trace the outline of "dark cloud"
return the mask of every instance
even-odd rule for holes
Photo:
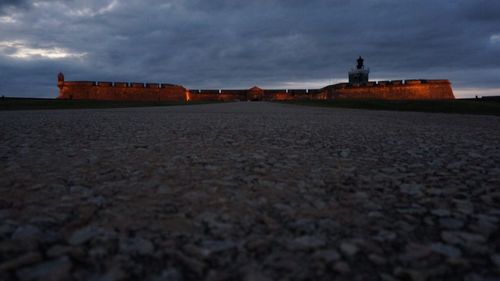
[[[4,0],[0,1],[0,15],[3,15],[10,12],[14,9],[25,8],[29,7],[29,1],[27,0]]]
[[[204,87],[249,87],[253,85],[282,87],[288,85],[322,86],[333,80],[346,79],[346,73],[359,54],[365,56],[374,78],[386,79],[417,78],[450,78],[458,91],[462,88],[500,88],[500,82],[495,77],[500,70],[500,31],[498,23],[500,4],[485,0],[436,1],[356,0],[329,1],[269,0],[244,1],[232,0],[190,0],[152,1],[131,0],[111,1],[93,0],[49,1],[5,1],[0,3],[1,16],[0,43],[0,91],[11,95],[56,96],[55,76],[61,69],[70,80],[159,81],[177,83],[193,88]]]
[[[468,20],[483,22],[492,22],[496,23],[500,22],[499,12],[500,10],[500,1],[481,0],[477,0],[473,1],[469,0],[461,0],[458,5],[460,9],[460,13]]]

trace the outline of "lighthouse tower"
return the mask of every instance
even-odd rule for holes
[[[367,83],[369,80],[369,68],[365,68],[364,65],[364,59],[360,56],[357,60],[357,65],[355,69],[351,69],[348,74],[349,76],[349,84],[355,84],[357,85]]]

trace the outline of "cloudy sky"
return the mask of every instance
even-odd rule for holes
[[[0,94],[7,96],[57,97],[56,76],[59,71],[64,72],[67,80],[163,82],[181,84],[189,88],[247,88],[254,86],[284,88],[315,88],[347,80],[347,71],[354,66],[356,57],[362,55],[370,68],[372,80],[418,79],[451,79],[457,96],[500,95],[500,1],[492,0],[226,0],[0,0]]]

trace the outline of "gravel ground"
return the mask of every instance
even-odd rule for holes
[[[258,102],[235,103],[153,108],[0,112],[0,280],[312,280],[500,280],[500,117],[414,113],[321,108]]]

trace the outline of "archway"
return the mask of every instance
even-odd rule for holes
[[[247,93],[247,100],[252,101],[261,101],[263,100],[264,90],[256,86],[255,86],[251,88],[250,88]]]

